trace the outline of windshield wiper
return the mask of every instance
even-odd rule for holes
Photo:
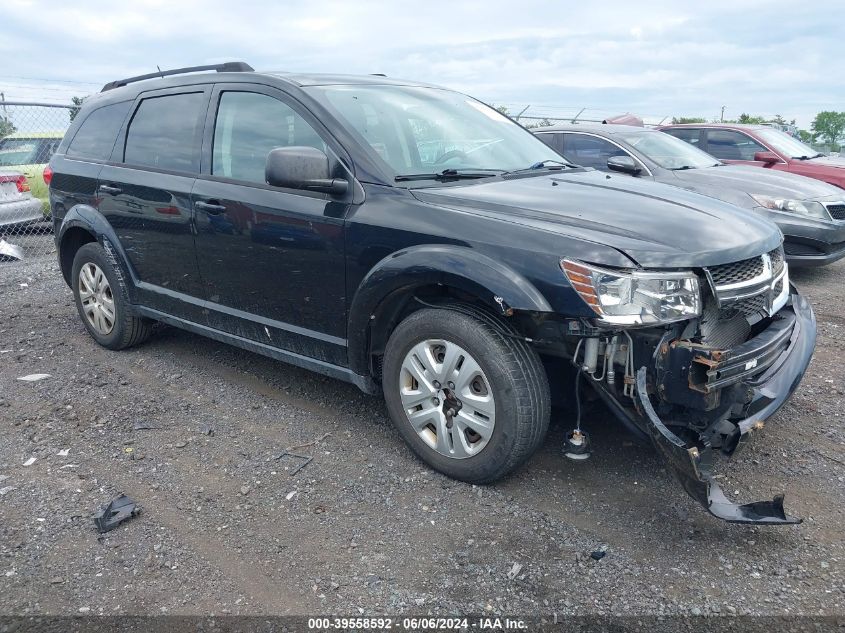
[[[478,170],[467,170],[445,169],[440,172],[434,173],[404,174],[395,176],[394,180],[398,182],[408,181],[429,180],[444,181],[462,179],[473,179],[489,177],[499,174],[501,170],[486,169]]]
[[[690,165],[685,165],[678,167],[674,168],[670,168],[671,171],[676,171],[685,170],[696,169],[697,167]]]
[[[550,159],[548,160],[540,161],[531,165],[528,167],[503,172],[502,175],[507,175],[526,172],[533,171],[545,168],[553,169],[576,168],[580,166],[567,162],[554,159]]]
[[[824,156],[825,155],[821,153],[817,153],[817,154],[810,156],[805,155],[801,156],[793,156],[792,159],[797,160],[803,160],[801,161],[813,159]]]

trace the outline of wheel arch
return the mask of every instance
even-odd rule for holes
[[[130,273],[130,278],[134,280],[126,255],[113,228],[102,214],[94,208],[88,205],[77,205],[68,210],[63,218],[56,237],[60,270],[68,286],[72,286],[71,273],[74,258],[79,249],[86,243],[97,242],[101,244],[110,255],[114,257],[125,272]]]
[[[354,294],[350,308],[348,326],[348,348],[350,369],[361,375],[378,375],[378,368],[373,366],[373,358],[381,352],[395,326],[410,313],[430,305],[429,300],[439,304],[454,302],[470,304],[498,319],[507,319],[521,312],[553,312],[545,298],[529,280],[504,264],[468,248],[448,245],[433,245],[412,247],[387,256],[371,269]]]

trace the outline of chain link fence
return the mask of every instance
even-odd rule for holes
[[[0,101],[0,266],[7,266],[11,262],[40,257],[54,257],[55,247],[53,240],[47,187],[43,178],[43,171],[62,139],[78,107],[30,102]]]

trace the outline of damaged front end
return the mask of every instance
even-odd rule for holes
[[[809,304],[790,284],[781,248],[758,257],[700,270],[702,303],[699,316],[658,327],[611,328],[598,322],[579,329],[580,340],[572,359],[607,404],[629,425],[647,435],[690,495],[716,517],[731,522],[769,525],[801,523],[801,519],[785,514],[782,494],[769,501],[741,504],[732,503],[714,481],[714,463],[718,454],[729,457],[783,405],[797,387],[811,359],[816,339],[815,317]]]

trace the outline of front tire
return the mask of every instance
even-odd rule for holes
[[[124,349],[140,343],[147,339],[151,330],[151,322],[131,314],[127,290],[123,277],[100,244],[93,242],[84,244],[75,255],[72,268],[73,291],[78,312],[89,334],[102,346],[114,350]]]
[[[447,308],[419,310],[403,320],[389,337],[383,361],[383,389],[390,417],[407,445],[427,464],[453,478],[476,484],[490,483],[504,477],[528,459],[542,443],[548,429],[550,406],[548,379],[538,354],[522,340],[508,331],[505,325],[485,314]]]

